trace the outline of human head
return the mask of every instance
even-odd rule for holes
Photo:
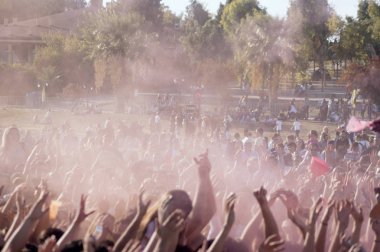
[[[351,147],[351,151],[354,152],[359,152],[359,143],[358,142],[354,142]]]
[[[296,152],[297,147],[296,143],[292,142],[293,143],[288,143],[287,148],[288,146],[288,150],[291,154],[292,153]]]
[[[186,219],[192,210],[193,206],[192,207],[192,202],[189,196],[186,191],[180,190],[172,190],[167,193],[161,198],[160,202],[160,206],[158,209],[158,219],[159,223],[163,223],[166,218],[177,209],[181,210],[183,213]]]
[[[6,128],[3,133],[2,142],[2,147],[5,148],[6,148],[13,144],[18,143],[19,143],[20,139],[20,134],[18,129],[16,126],[13,126]]]

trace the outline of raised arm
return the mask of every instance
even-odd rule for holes
[[[337,224],[335,230],[334,236],[333,237],[333,241],[330,245],[329,250],[329,252],[334,252],[339,250],[340,248],[340,239],[349,225],[349,218],[351,211],[351,203],[347,201],[338,202],[340,203],[336,205],[336,214]]]
[[[190,243],[201,234],[201,232],[211,219],[216,212],[217,207],[212,184],[210,176],[211,169],[211,165],[208,156],[208,151],[205,153],[199,156],[199,159],[193,158],[198,168],[198,178],[199,180],[196,192],[196,194],[193,206],[193,210],[189,217],[188,227],[187,229],[186,236]]]
[[[364,217],[362,208],[359,208],[359,212],[353,204],[351,211],[351,216],[353,217],[354,221],[354,228],[352,236],[352,241],[354,244],[358,244],[360,242],[361,230],[362,225],[364,221]]]
[[[184,229],[185,222],[183,214],[180,210],[175,210],[164,222],[162,225],[158,224],[157,230],[154,233],[146,247],[145,246],[144,252],[174,252],[178,243],[180,231],[181,233]]]
[[[5,252],[16,252],[20,251],[24,247],[28,240],[31,233],[32,233],[35,222],[45,214],[46,214],[49,208],[43,209],[44,204],[48,196],[48,192],[42,192],[39,198],[32,207],[29,212],[20,225],[15,231],[10,238],[6,243],[2,251]]]
[[[88,213],[85,212],[85,208],[86,204],[87,196],[81,195],[80,201],[79,208],[74,219],[70,225],[68,229],[64,234],[58,241],[57,243],[57,247],[58,251],[62,249],[62,248],[74,235],[78,230],[80,226],[80,225],[88,216],[92,215],[95,211],[92,211]]]
[[[245,228],[240,237],[240,241],[246,246],[251,248],[252,244],[257,236],[258,232],[258,228],[260,225],[262,221],[262,216],[261,212],[257,212],[250,221]],[[271,207],[279,196],[279,192],[276,192],[271,195],[271,198],[268,203],[270,208]]]
[[[324,252],[325,250],[326,237],[328,226],[329,220],[333,212],[334,208],[334,202],[330,202],[322,218],[322,219],[319,231],[317,235],[316,246],[316,250],[319,252]]]
[[[271,211],[266,197],[267,193],[267,192],[262,186],[259,190],[254,192],[254,195],[257,200],[259,204],[264,221],[265,227],[265,236],[266,240],[269,236],[275,235],[279,238],[280,236],[277,224],[275,219]]]
[[[208,252],[222,252],[226,240],[227,240],[229,232],[230,232],[234,222],[235,222],[235,215],[234,208],[235,204],[236,196],[235,194],[231,194],[227,199],[226,203],[225,204],[225,217],[224,224],[223,228],[214,241],[211,246],[207,251]]]
[[[138,204],[137,211],[136,215],[130,224],[120,237],[116,242],[113,251],[122,251],[126,246],[128,242],[132,240],[136,236],[138,228],[142,219],[146,212],[150,204],[150,200],[146,203],[143,202],[143,191],[140,191]]]
[[[320,213],[322,210],[322,199],[320,198],[314,205],[310,214],[309,221],[308,219],[308,224],[306,227],[306,235],[304,245],[303,252],[315,252],[317,251],[315,245],[315,230],[316,222]]]
[[[17,193],[21,191],[26,185],[25,184],[21,184],[17,186],[13,191],[3,207],[2,208],[1,210],[2,214],[7,214],[13,206],[14,203],[16,198]]]
[[[261,212],[257,212],[256,214],[250,221],[245,228],[240,238],[241,241],[245,246],[250,247],[254,241],[255,237],[259,229],[258,228],[260,225],[262,221],[262,217]]]
[[[19,225],[25,216],[24,215],[26,207],[25,202],[25,200],[22,200],[20,194],[20,192],[19,191],[16,195],[16,203],[17,213],[13,220],[13,221],[9,229],[6,234],[5,239],[6,240],[8,240]]]

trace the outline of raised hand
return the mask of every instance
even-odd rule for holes
[[[225,215],[224,226],[229,229],[231,229],[233,224],[235,221],[235,215],[234,208],[236,200],[236,195],[234,194],[230,194],[226,201],[225,206]]]
[[[323,208],[322,203],[322,198],[319,198],[315,203],[310,214],[309,221],[309,225],[313,225],[315,227],[316,222]]]
[[[299,206],[299,201],[297,195],[291,191],[287,190],[282,190],[278,192],[280,200],[281,200],[287,209],[297,209]]]
[[[16,206],[17,212],[20,216],[22,219],[25,215],[26,207],[26,202],[21,195],[21,192],[18,192],[16,195]]]
[[[339,223],[339,227],[341,230],[345,230],[348,226],[349,222],[349,217],[351,213],[352,206],[351,202],[347,201],[342,201],[337,204],[336,209],[336,217]]]
[[[162,239],[166,239],[176,237],[178,237],[179,233],[183,230],[185,226],[185,222],[184,217],[182,211],[177,209],[172,213],[168,216],[168,217],[164,222],[164,223],[158,226],[157,233]]]
[[[259,248],[259,252],[272,252],[283,251],[284,249],[284,243],[285,243],[280,237],[276,235],[271,235],[273,236],[268,237],[261,245]]]
[[[138,200],[137,213],[139,216],[144,216],[147,211],[151,202],[150,200],[145,203],[144,204],[143,197],[145,191],[141,187],[139,196]]]
[[[267,193],[266,189],[263,188],[265,187],[262,187],[258,190],[253,192],[254,195],[256,199],[260,205],[263,205],[268,203],[267,198]]]
[[[74,223],[78,225],[78,224],[82,223],[85,219],[94,213],[96,211],[91,211],[88,213],[86,213],[85,208],[86,208],[86,204],[87,196],[85,195],[81,195],[80,201],[79,208],[74,218]]]
[[[307,231],[307,227],[305,221],[301,219],[301,218],[294,209],[288,209],[288,216],[291,221],[299,228],[304,238],[305,238],[306,233]]]
[[[199,175],[209,175],[211,171],[211,164],[208,157],[208,150],[206,150],[206,152],[200,155],[199,156],[198,158],[194,158],[194,162],[198,165],[198,171]]]
[[[363,223],[364,221],[364,216],[363,211],[361,207],[359,208],[359,212],[353,204],[352,206],[351,211],[351,215],[354,219],[356,224],[357,223]]]
[[[335,202],[331,200],[331,202],[330,200],[327,206],[327,208],[322,218],[322,223],[323,225],[327,225],[330,218],[333,212],[335,206]]]

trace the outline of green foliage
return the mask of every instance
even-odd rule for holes
[[[174,14],[169,8],[165,7],[163,11],[163,15],[162,22],[164,27],[168,27],[174,29],[175,29],[179,28],[181,22],[181,18]]]
[[[93,81],[93,66],[92,61],[87,58],[84,49],[83,43],[77,36],[68,36],[68,37],[58,34],[52,34],[44,38],[46,46],[38,49],[36,53],[34,65],[38,79],[42,83],[49,83],[51,87],[54,91],[61,91],[64,86],[68,83],[73,83],[82,86],[90,86]]]
[[[186,19],[188,20],[192,20],[192,21],[197,23],[197,25],[202,26],[210,19],[210,14],[207,12],[202,4],[196,0],[191,0],[190,4],[186,7]]]
[[[224,6],[223,11],[221,15],[221,24],[224,30],[228,33],[234,33],[234,28],[238,26],[240,22],[248,16],[252,16],[255,13],[266,13],[265,9],[261,8],[257,0],[233,0],[235,1],[230,1]]]
[[[224,56],[223,49],[227,46],[223,35],[223,31],[218,24],[216,20],[208,20],[202,27],[197,21],[187,19],[184,23],[184,34],[180,40],[185,50],[189,56],[193,61],[201,60],[207,58],[219,59]]]
[[[331,8],[326,0],[320,0],[316,1],[312,0],[291,0],[287,20],[288,26],[292,27],[292,36],[297,39],[296,43],[299,44],[298,48],[299,52],[306,56],[308,60],[316,60],[319,64],[320,68],[324,68],[324,60],[326,60],[328,40],[331,34],[328,25],[328,23],[332,15]]]
[[[146,34],[140,28],[143,21],[142,17],[135,13],[131,13],[124,15],[112,10],[103,10],[98,13],[89,19],[83,30],[83,41],[88,55],[92,58],[105,57],[103,58],[114,57],[122,57],[133,58],[141,54],[145,46],[144,41]]]
[[[280,79],[284,72],[292,66],[294,59],[294,50],[289,44],[283,20],[278,19],[265,14],[250,16],[240,23],[235,38],[234,53],[234,57],[239,80],[242,85],[249,83],[257,88],[264,84],[269,90],[269,96],[273,102],[277,96],[277,91]]]
[[[163,21],[164,11],[164,7],[161,0],[117,0],[117,6],[113,11],[118,11],[122,13],[128,15],[129,12],[136,13],[142,17],[143,17],[145,22],[145,26],[149,24],[153,29],[157,29],[161,28]]]

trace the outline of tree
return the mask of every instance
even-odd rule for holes
[[[228,1],[224,7],[223,12],[221,16],[221,24],[224,30],[229,34],[234,33],[234,28],[238,26],[242,20],[250,16],[254,15],[254,13],[266,13],[265,9],[261,8],[257,0],[235,0],[233,1]]]
[[[43,38],[46,45],[37,49],[34,64],[39,82],[42,84],[49,83],[49,87],[48,91],[51,93],[61,92],[64,87],[68,84],[79,86],[81,88],[90,88],[93,81],[93,65],[91,59],[87,58],[83,46],[82,42],[77,36],[70,36],[66,37],[60,34],[52,34]]]
[[[112,9],[101,11],[90,19],[83,31],[83,39],[87,54],[91,58],[96,62],[95,66],[97,89],[102,88],[105,82],[106,76],[110,76],[112,88],[117,97],[117,111],[124,111],[124,105],[123,98],[131,92],[132,84],[132,74],[128,66],[130,62],[143,53],[147,44],[148,34],[140,28],[144,18],[137,14],[132,12],[126,14],[122,14]],[[103,75],[97,74],[97,72],[104,73]]]
[[[237,69],[240,69],[239,78],[242,83],[249,81],[253,84],[261,83],[268,88],[269,92],[270,104],[275,105],[277,98],[277,92],[281,77],[285,69],[292,66],[294,59],[294,51],[288,41],[286,30],[284,27],[284,21],[261,13],[260,15],[250,16],[239,25],[236,35],[234,48],[235,60],[237,64]]]
[[[193,1],[188,7],[183,21],[181,25],[182,35],[180,38],[180,42],[182,47],[186,53],[192,68],[195,69],[194,76],[197,81],[209,86],[221,86],[222,81],[227,82],[230,78],[226,77],[226,75],[220,75],[220,72],[231,73],[227,63],[230,55],[230,47],[224,36],[223,30],[217,19],[212,18],[206,10],[204,10],[202,5],[195,1]]]
[[[367,67],[359,66],[354,64],[349,67],[350,75],[349,75],[348,70],[345,77],[348,82],[350,89],[360,89],[362,94],[366,97],[370,99],[374,103],[380,107],[380,89],[379,85],[380,75],[380,60],[373,60]]]
[[[204,6],[196,0],[191,0],[190,4],[186,7],[186,17],[184,17],[188,20],[193,20],[191,21],[198,23],[196,24],[202,27],[210,18],[210,15],[207,10],[205,10]]]
[[[329,5],[327,0],[321,0],[317,1],[311,0],[291,0],[289,10],[288,8],[287,22],[289,26],[293,26],[293,34],[292,36],[297,38],[298,42],[295,42],[304,46],[299,46],[299,53],[300,53],[309,60],[313,60],[314,62],[318,62],[319,69],[325,72],[325,67],[324,63],[327,58],[328,48],[328,39],[331,34],[328,26],[328,22],[333,12]],[[322,77],[322,88],[324,87],[325,81]]]
[[[141,16],[147,24],[148,23],[154,29],[158,29],[162,26],[164,11],[164,7],[161,0],[117,0],[117,2],[121,7],[121,11],[126,14],[131,13],[129,12],[135,13]]]

